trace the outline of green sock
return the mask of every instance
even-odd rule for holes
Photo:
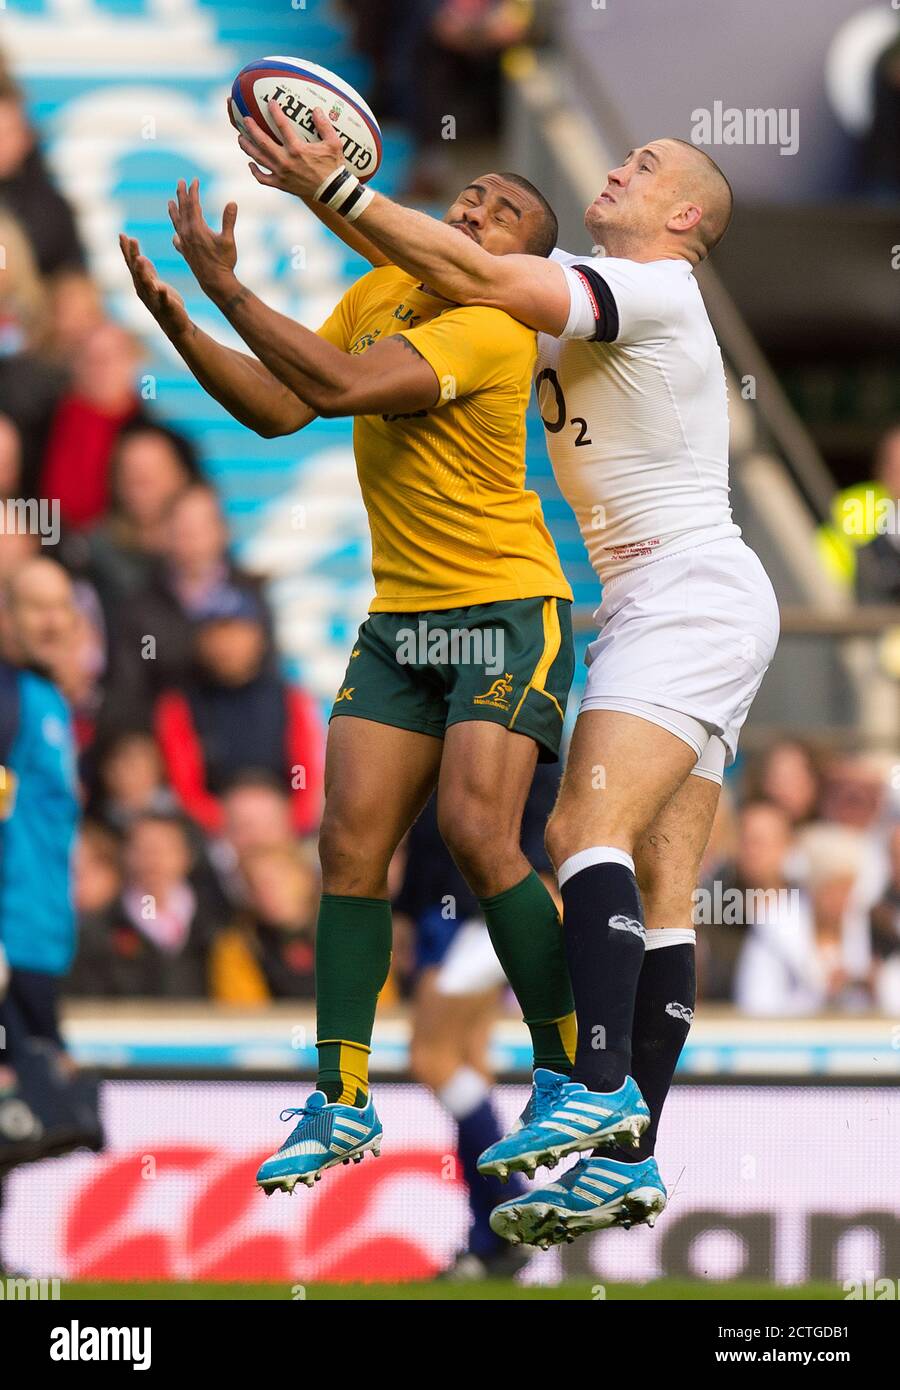
[[[325,894],[321,895],[316,936],[316,984],[318,1073],[317,1088],[325,1093],[329,1102],[339,1101],[354,1105],[365,1105],[368,1093],[368,1059],[378,996],[389,974],[392,943],[392,917],[390,905],[386,900]]]
[[[572,1069],[575,1054],[576,1028],[573,999],[559,914],[547,889],[533,869],[519,884],[490,898],[480,900],[492,943],[502,967],[515,993],[532,1038],[535,1067],[544,1067],[569,1075]]]

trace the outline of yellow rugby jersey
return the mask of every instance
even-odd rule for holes
[[[525,416],[536,353],[536,335],[503,311],[484,307],[458,307],[421,289],[413,277],[395,267],[381,267],[367,274],[348,291],[318,333],[344,350],[359,354],[395,333],[403,333],[435,371],[442,395],[436,406],[407,415],[367,415],[354,419],[354,445],[358,475],[371,529],[376,596],[370,606],[372,612],[420,611],[539,596],[572,598],[536,494],[525,487]]]

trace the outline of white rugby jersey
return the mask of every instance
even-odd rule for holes
[[[728,476],[729,428],[725,377],[721,353],[689,263],[682,259],[641,263],[619,258],[575,255],[556,249],[552,257],[563,265],[572,293],[572,309],[561,339],[539,334],[535,384],[557,483],[576,516],[593,566],[603,582],[646,561],[716,539],[741,535],[731,516]]]

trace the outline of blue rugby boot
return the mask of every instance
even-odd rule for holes
[[[558,1180],[501,1204],[491,1213],[490,1224],[495,1233],[515,1244],[530,1244],[545,1249],[554,1244],[570,1243],[580,1234],[613,1226],[626,1228],[644,1223],[652,1227],[666,1206],[667,1194],[654,1157],[631,1164],[595,1155],[580,1160]]]
[[[540,1068],[534,1074],[532,1093],[522,1114],[509,1134],[483,1152],[478,1161],[478,1172],[505,1180],[511,1171],[521,1171],[532,1177],[539,1164],[552,1168],[566,1154],[593,1150],[597,1146],[618,1145],[636,1146],[650,1121],[649,1111],[634,1080],[629,1076],[617,1091],[608,1094],[589,1092],[583,1083],[572,1081],[563,1074]]]
[[[298,1181],[312,1187],[325,1170],[341,1163],[360,1162],[366,1151],[379,1156],[383,1130],[370,1097],[365,1108],[339,1103],[329,1103],[323,1091],[314,1091],[304,1106],[283,1110],[280,1117],[282,1121],[299,1116],[299,1121],[282,1146],[261,1164],[255,1179],[267,1196],[277,1189],[292,1192]]]

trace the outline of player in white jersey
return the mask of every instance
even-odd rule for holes
[[[364,190],[353,202],[351,235],[361,231],[385,256],[456,302],[499,306],[542,333],[537,385],[553,469],[577,519],[604,594],[596,616],[600,633],[588,650],[588,678],[559,799],[546,836],[563,896],[565,936],[579,1029],[574,1079],[588,1086],[588,1098],[536,1094],[519,1130],[483,1157],[488,1173],[523,1168],[583,1149],[579,1111],[601,1114],[637,1082],[651,1116],[647,1128],[634,1101],[638,1157],[621,1150],[581,1160],[562,1180],[498,1207],[496,1229],[513,1240],[546,1245],[604,1225],[656,1218],[666,1196],[652,1153],[661,1111],[693,1016],[695,998],[693,892],[714,817],[724,766],[734,758],[739,732],[776,647],[778,627],[777,601],[761,564],[741,539],[729,509],[727,398],[722,358],[692,271],[724,234],[732,213],[732,189],[707,154],[677,139],[659,139],[629,153],[585,214],[586,228],[604,255],[490,256],[478,244],[488,217],[512,216],[482,179],[466,192],[464,217],[451,227]],[[316,117],[322,144],[303,145],[276,112],[285,144],[280,148],[255,129],[240,145],[256,158],[255,178],[305,197],[333,226],[339,207],[329,201],[341,149],[322,112]]]

